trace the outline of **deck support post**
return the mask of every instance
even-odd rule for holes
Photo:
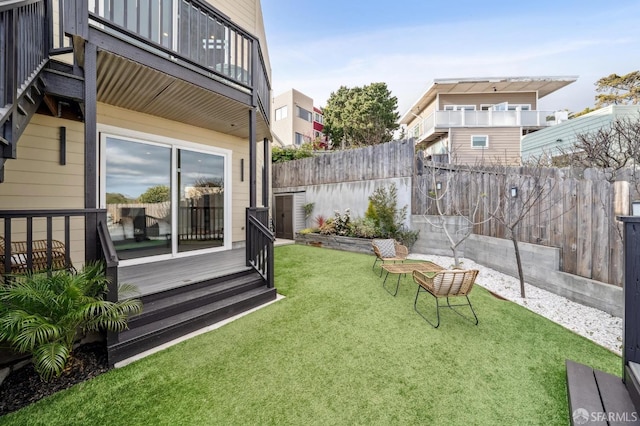
[[[263,165],[262,188],[262,203],[265,208],[269,208],[269,177],[270,165],[271,159],[269,153],[269,140],[266,138],[264,138],[263,143],[263,159],[264,165]]]
[[[84,41],[84,78],[85,82],[84,103],[84,128],[85,150],[84,157],[85,199],[84,203],[86,209],[97,209],[97,46]],[[85,259],[89,261],[98,259],[97,246],[97,219],[95,215],[88,215],[85,224]]]

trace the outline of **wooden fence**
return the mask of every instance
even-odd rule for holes
[[[310,158],[273,164],[273,188],[285,188],[412,176],[412,215],[438,214],[428,194],[434,190],[435,183],[428,172],[429,168],[436,165],[440,183],[449,181],[458,186],[446,192],[443,202],[449,209],[448,213],[463,212],[469,213],[473,193],[483,194],[483,202],[475,221],[474,234],[509,239],[508,230],[491,216],[502,201],[505,216],[510,213],[509,209],[517,209],[536,183],[537,170],[524,167],[486,169],[479,171],[462,166],[423,164],[422,157],[415,154],[413,142],[404,140],[356,149],[329,153]],[[517,229],[518,241],[561,248],[561,271],[619,286],[623,285],[623,252],[621,224],[615,220],[617,215],[630,215],[630,200],[640,199],[640,192],[626,181],[608,182],[603,173],[594,170],[576,171],[550,168],[544,170],[541,181],[545,188],[545,194],[526,216]],[[511,188],[518,188],[519,196],[512,199],[507,196]]]
[[[578,179],[569,170],[547,169],[542,176],[523,167],[500,170],[470,170],[464,167],[429,165],[422,174],[413,177],[412,215],[437,214],[434,198],[435,193],[442,197],[441,205],[445,206],[447,214],[463,213],[468,216],[479,193],[482,200],[476,217],[473,221],[475,234],[501,238],[510,238],[507,229],[491,216],[497,211],[506,216],[521,211],[525,201],[536,184],[543,187],[542,195],[525,216],[516,230],[518,241],[561,248],[561,271],[619,286],[623,285],[623,252],[621,224],[614,219],[618,215],[629,215],[629,200],[637,198],[637,191],[626,181],[609,183],[599,172],[587,171]],[[511,188],[517,188],[517,197],[511,197]],[[435,190],[435,182],[440,182],[441,190]]]
[[[378,145],[342,151],[333,152],[299,160],[273,164],[272,181],[273,188],[282,188],[358,181],[402,177],[411,177],[413,173],[414,145],[412,141],[400,140]]]

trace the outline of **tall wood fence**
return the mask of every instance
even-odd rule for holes
[[[400,140],[377,145],[342,151],[333,152],[299,160],[273,164],[272,181],[273,188],[282,188],[380,179],[400,177],[411,177],[413,173],[414,145],[412,141]]]
[[[498,211],[506,217],[521,211],[524,203],[537,184],[543,187],[542,195],[529,211],[516,229],[518,241],[561,248],[561,271],[619,286],[623,285],[623,252],[621,224],[614,219],[618,215],[629,215],[629,200],[638,198],[637,190],[626,181],[609,183],[601,173],[589,169],[580,177],[573,176],[571,171],[556,169],[545,170],[543,175],[523,167],[500,170],[473,170],[463,167],[430,165],[413,178],[412,215],[438,215],[434,199],[439,196],[447,214],[463,213],[470,216],[479,194],[482,201],[473,222],[475,234],[500,238],[509,238],[508,229],[492,217]],[[511,197],[511,188],[516,188],[518,193],[515,197]],[[436,182],[440,182],[440,190],[436,190]]]

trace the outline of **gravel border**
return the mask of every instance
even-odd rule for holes
[[[477,284],[502,297],[523,306],[604,347],[619,355],[622,353],[622,344],[623,322],[622,318],[613,316],[603,311],[574,302],[566,298],[526,283],[525,284],[526,299],[520,298],[520,286],[519,279],[499,272],[468,259],[460,258],[461,266],[468,269],[478,269],[480,272],[477,279]],[[452,257],[420,254],[410,254],[408,259],[421,260],[428,260],[445,267],[453,266],[454,261]]]

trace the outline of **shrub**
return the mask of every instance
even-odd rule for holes
[[[405,228],[407,227],[403,227],[397,231],[393,237],[394,238],[404,245],[409,249],[411,249],[417,240],[419,235],[419,231],[409,230]]]
[[[316,233],[320,232],[318,228],[305,228],[301,230],[300,229],[299,234],[304,235],[309,234]]]
[[[357,218],[351,221],[349,228],[349,236],[360,238],[375,238],[377,235],[377,230],[374,221],[370,219],[365,217],[366,218]]]
[[[327,235],[334,235],[336,232],[334,221],[332,218],[328,218],[319,228],[320,230],[320,234]]]
[[[388,190],[384,187],[377,188],[369,198],[369,205],[365,216],[374,222],[379,231],[379,236],[386,238],[393,238],[402,227],[407,215],[408,206],[405,205],[402,209],[398,209],[397,204],[397,188],[393,183]]]
[[[335,229],[335,233],[338,235],[345,236],[349,234],[349,227],[351,218],[350,213],[350,209],[346,208],[344,214],[342,214],[336,210],[335,212],[335,216],[333,221]]]
[[[114,302],[104,300],[108,282],[101,263],[87,265],[78,273],[63,271],[27,275],[13,278],[0,287],[0,341],[6,341],[17,351],[31,354],[35,369],[45,381],[55,376],[59,376],[67,365],[79,330],[83,332],[102,330],[121,331],[127,327],[127,317],[141,311],[141,301],[134,299],[130,299]],[[122,284],[121,290],[124,294],[133,292],[133,286]]]

